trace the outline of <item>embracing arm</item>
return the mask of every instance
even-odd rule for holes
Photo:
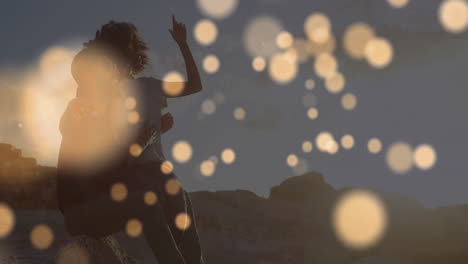
[[[169,31],[179,47],[183,56],[185,63],[187,75],[187,82],[184,82],[183,86],[184,88],[181,94],[175,95],[170,95],[166,94],[167,97],[178,97],[190,95],[198,92],[202,90],[202,85],[201,80],[197,66],[194,59],[191,51],[187,43],[186,34],[187,36],[185,24],[177,22],[174,16],[172,16],[173,24],[173,29]]]

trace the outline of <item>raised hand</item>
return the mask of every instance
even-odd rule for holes
[[[173,38],[178,44],[178,45],[185,44],[187,40],[187,32],[185,24],[181,23],[177,21],[174,15],[172,15],[172,31],[170,28],[169,31],[170,33]]]

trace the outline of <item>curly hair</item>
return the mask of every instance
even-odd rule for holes
[[[83,44],[85,48],[97,47],[111,49],[109,52],[113,53],[123,65],[119,66],[128,66],[130,70],[130,74],[137,74],[143,71],[150,61],[146,52],[149,49],[147,45],[140,36],[136,27],[132,24],[124,22],[117,22],[113,20],[103,25],[99,31],[97,31],[94,39]]]

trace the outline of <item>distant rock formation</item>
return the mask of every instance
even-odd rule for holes
[[[271,188],[269,198],[258,197],[254,192],[243,190],[221,191],[203,191],[191,192],[195,215],[195,222],[199,228],[202,246],[206,256],[207,263],[237,264],[242,263],[282,263],[300,264],[307,263],[352,264],[405,264],[468,263],[468,205],[448,206],[435,209],[426,209],[418,202],[401,195],[373,190],[384,202],[388,216],[388,225],[385,237],[374,247],[364,251],[354,251],[346,247],[337,239],[333,229],[331,217],[337,199],[350,188],[337,190],[325,182],[324,178],[320,173],[313,172],[290,178]],[[63,220],[55,209],[55,169],[38,166],[30,159],[21,157],[21,152],[8,145],[2,144],[0,148],[1,181],[8,182],[10,187],[5,188],[0,184],[2,191],[0,199],[19,208],[48,208],[53,210],[18,210],[16,232],[6,239],[8,245],[15,245],[17,254],[22,254],[26,263],[50,263],[32,259],[53,259],[70,240],[64,229]],[[56,241],[51,249],[39,252],[24,247],[30,246],[29,235],[32,224],[47,223],[54,229]],[[129,238],[124,234],[119,234],[119,244],[139,263],[153,263],[151,252],[141,237],[137,239]],[[21,191],[15,191],[15,181]],[[24,257],[34,251],[33,257]],[[27,179],[21,173],[32,177]],[[37,197],[41,197],[41,202],[37,202]],[[12,170],[19,174],[12,174]],[[8,174],[3,172],[9,170]]]

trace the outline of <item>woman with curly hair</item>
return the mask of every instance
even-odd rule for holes
[[[149,48],[139,35],[136,27],[132,24],[112,21],[104,25],[97,31],[94,39],[84,44],[84,48],[75,58],[72,64],[72,74],[78,85],[76,98],[71,101],[61,120],[60,127],[62,139],[58,165],[58,183],[57,192],[60,209],[64,216],[67,228],[72,235],[83,234],[98,238],[125,230],[132,223],[142,223],[142,232],[154,255],[160,263],[204,263],[193,211],[189,195],[180,185],[177,176],[170,171],[162,170],[165,160],[161,146],[161,134],[172,127],[173,120],[171,114],[161,115],[162,109],[167,106],[165,98],[187,96],[201,91],[202,86],[198,70],[186,40],[186,25],[177,22],[173,15],[173,28],[170,32],[180,49],[185,61],[187,76],[187,82],[166,82],[150,77],[134,77],[145,69],[149,60],[146,52]],[[130,95],[135,97],[134,107],[139,115],[134,125],[123,122],[131,128],[125,140],[119,135],[114,116],[122,119],[122,115],[114,115],[113,109],[123,108],[122,99]],[[129,150],[136,142],[140,147],[137,154],[130,155]],[[164,86],[183,87],[178,93],[169,92]],[[115,185],[120,186],[120,198],[112,197]],[[105,153],[103,149],[112,150],[105,161],[101,159]],[[122,90],[122,83],[132,84]],[[153,202],[147,202],[147,197],[153,197]]]

